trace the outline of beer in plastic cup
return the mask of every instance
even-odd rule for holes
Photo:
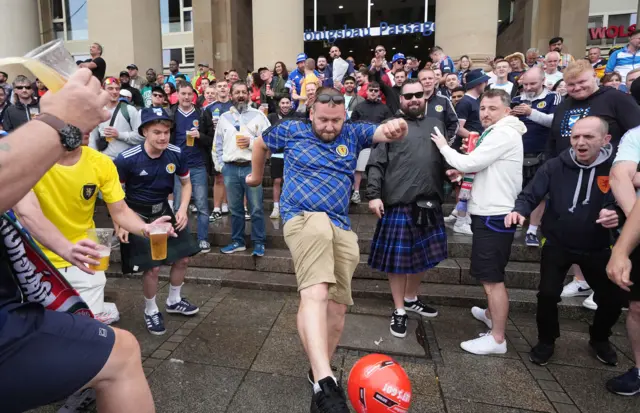
[[[163,260],[167,258],[167,239],[168,237],[167,226],[163,225],[153,225],[149,234],[151,250],[151,256],[153,260]]]
[[[268,108],[269,110],[268,104],[262,104],[260,107],[260,109],[266,117],[267,115],[268,117]]]
[[[191,131],[187,131],[186,134],[186,146],[193,147],[195,142],[195,138],[194,137],[191,133]]]
[[[89,268],[95,271],[105,271],[108,269],[111,250],[112,237],[115,230],[108,228],[93,228],[87,230],[87,238],[98,244],[97,248],[99,255],[99,265],[89,265]]]
[[[115,139],[112,137],[105,137],[106,142],[110,143],[111,142]]]
[[[239,133],[237,134],[236,135],[236,139],[237,147],[241,149],[247,149],[248,147],[248,145],[244,145],[239,142],[239,140],[245,138],[245,135]]]

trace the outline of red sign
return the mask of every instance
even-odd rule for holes
[[[609,39],[621,37],[621,38],[628,37],[636,30],[636,25],[634,24],[627,27],[623,26],[615,26],[592,28],[589,29],[590,37],[591,40],[601,39],[605,38],[605,37]]]

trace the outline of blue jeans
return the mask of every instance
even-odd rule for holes
[[[248,207],[251,217],[251,239],[254,245],[259,244],[264,245],[266,240],[263,204],[263,189],[262,185],[255,187],[249,187],[246,183],[245,177],[251,173],[251,165],[243,166],[239,166],[228,163],[224,165],[222,172],[227,193],[231,215],[232,231],[232,240],[242,245],[245,245],[244,234],[245,230],[244,207],[244,197],[246,193],[248,203]]]
[[[208,240],[209,213],[208,196],[208,175],[205,167],[199,167],[190,169],[190,179],[192,186],[192,198],[198,210],[197,215],[197,235],[198,241]],[[182,187],[178,177],[176,175],[174,186],[174,208],[179,208],[181,200],[180,201]]]

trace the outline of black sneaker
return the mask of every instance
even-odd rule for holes
[[[410,311],[421,315],[427,317],[435,317],[439,314],[437,310],[425,304],[419,299],[413,302],[408,302],[405,298],[404,302],[404,306],[406,311]]]
[[[534,247],[539,247],[540,243],[539,239],[537,235],[532,233],[526,233],[525,238],[525,243],[527,246]]]
[[[640,393],[640,369],[634,367],[625,373],[611,379],[606,384],[606,388],[611,392],[623,396],[632,396]]]
[[[350,413],[343,389],[336,383],[332,377],[326,377],[318,382],[321,390],[312,396],[311,409],[310,408],[311,413]]]
[[[214,222],[222,218],[222,214],[221,211],[213,211],[209,218],[209,222]]]
[[[529,354],[529,360],[533,363],[541,366],[545,366],[554,353],[554,343],[548,343],[540,341],[531,350]]]
[[[95,390],[91,388],[86,388],[88,389],[81,390],[77,392],[72,395],[66,400],[64,405],[56,413],[73,413],[88,412],[92,411],[96,403],[96,394]]]
[[[589,343],[591,347],[594,351],[598,360],[607,365],[613,366],[617,366],[618,362],[617,354],[615,350],[611,345],[609,341],[595,342],[590,340]]]
[[[312,369],[310,368],[308,371],[307,380],[308,378],[309,383],[313,386],[314,382],[315,383]],[[337,371],[337,367],[336,367],[332,365],[330,367],[332,371],[333,372],[335,373]],[[337,374],[334,374],[334,376],[337,376]]]
[[[407,314],[401,315],[394,311],[392,314],[390,326],[390,331],[393,336],[400,338],[406,337],[407,331],[407,324],[408,316]]]

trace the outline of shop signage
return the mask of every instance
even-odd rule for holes
[[[615,26],[592,28],[589,29],[590,39],[593,40],[608,38],[609,39],[621,37],[621,38],[628,37],[636,30],[636,25],[634,24],[629,26]]]
[[[304,41],[327,41],[332,43],[339,39],[349,39],[361,37],[380,36],[411,34],[421,34],[424,36],[428,36],[432,35],[435,29],[435,22],[422,22],[399,24],[389,24],[382,21],[378,27],[362,28],[349,28],[346,24],[342,29],[332,30],[325,29],[321,31],[304,31]]]

